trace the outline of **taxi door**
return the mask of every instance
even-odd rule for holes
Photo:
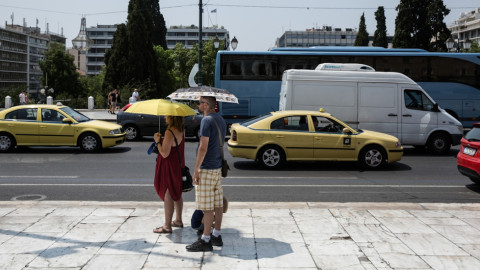
[[[23,108],[11,112],[6,115],[5,118],[7,128],[15,137],[18,145],[34,145],[38,144],[38,135],[37,108]]]
[[[73,124],[63,123],[61,119],[66,118],[63,114],[56,110],[52,109],[42,108],[40,118],[41,121],[39,127],[39,143],[42,145],[62,145],[67,146],[76,145],[75,135],[74,132],[75,128]]]
[[[271,137],[275,143],[285,148],[287,160],[301,160],[306,159],[311,160],[313,157],[313,137],[308,128],[307,119],[306,115],[296,115],[279,118],[275,120],[271,123],[270,133]]]
[[[349,134],[344,134],[342,131],[344,126],[326,117],[312,116],[312,121],[314,128],[314,155],[316,160],[355,160],[355,137]]]

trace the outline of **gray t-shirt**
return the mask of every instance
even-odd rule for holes
[[[225,141],[226,129],[226,123],[222,117],[216,113],[210,113],[208,116],[203,118],[201,122],[199,132],[199,136],[208,137],[209,141],[208,145],[207,152],[202,163],[200,167],[202,169],[217,169],[222,167],[222,156],[221,158],[219,139],[217,126],[215,124],[214,119],[215,119],[220,129],[221,135],[222,140]],[[198,152],[198,146],[197,148],[197,154]]]

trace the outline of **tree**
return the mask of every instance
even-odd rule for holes
[[[39,61],[40,68],[45,76],[41,78],[43,85],[46,85],[46,78],[48,78],[48,89],[53,88],[57,97],[72,97],[76,99],[84,94],[83,89],[80,85],[79,74],[74,63],[74,56],[67,54],[65,48],[61,43],[51,42],[48,50],[44,54],[44,60]]]
[[[469,52],[475,53],[479,53],[480,51],[479,43],[475,41],[472,41],[472,44],[470,49]]]
[[[106,68],[105,75],[105,79],[102,87],[104,92],[103,93],[105,96],[110,90],[115,89],[122,88],[122,86],[128,83],[128,77],[126,73],[126,67],[128,64],[127,54],[128,56],[128,50],[127,29],[125,24],[119,24],[114,34],[113,43],[110,49],[106,51],[104,59],[105,64]]]
[[[386,48],[388,47],[387,32],[386,23],[386,19],[384,9],[384,7],[380,5],[375,13],[375,17],[377,22],[377,27],[375,32],[374,33],[373,42],[373,46],[383,47]]]
[[[154,47],[155,52],[157,61],[159,63],[159,67],[160,81],[162,85],[162,89],[163,91],[161,97],[165,97],[166,96],[177,89],[176,86],[176,82],[174,72],[175,63],[173,55],[174,54],[172,50],[166,50],[161,46],[159,45]]]
[[[167,32],[166,24],[163,16],[160,11],[159,0],[150,0],[150,9],[152,13],[152,18],[154,26],[153,33],[153,44],[155,45],[159,45],[165,50],[167,50],[166,34]]]
[[[119,26],[115,34],[112,46],[105,56],[105,63],[107,67],[104,84],[104,91],[114,88],[131,91],[132,87],[142,89],[142,98],[150,98],[161,97],[165,95],[165,90],[162,84],[159,83],[159,64],[153,47],[154,33],[155,29],[152,12],[150,8],[155,5],[152,0],[130,0],[128,10],[127,24]]]
[[[368,37],[368,33],[366,29],[366,27],[364,13],[362,13],[362,15],[360,19],[359,30],[356,37],[355,41],[354,46],[368,46],[369,41]]]
[[[393,46],[397,48],[419,48],[431,51],[441,50],[446,51],[445,41],[450,37],[450,32],[443,21],[445,17],[451,11],[445,7],[442,0],[401,0],[399,4],[396,8],[398,12],[395,22],[395,32],[393,40]]]

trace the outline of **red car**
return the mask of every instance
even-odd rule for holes
[[[457,156],[457,167],[460,173],[470,178],[474,183],[480,184],[480,123],[475,123],[472,128],[461,140],[461,147],[459,152]]]

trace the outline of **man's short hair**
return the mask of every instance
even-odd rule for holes
[[[216,98],[211,96],[202,96],[202,98],[206,101],[209,106],[210,109],[215,109],[216,105]]]

